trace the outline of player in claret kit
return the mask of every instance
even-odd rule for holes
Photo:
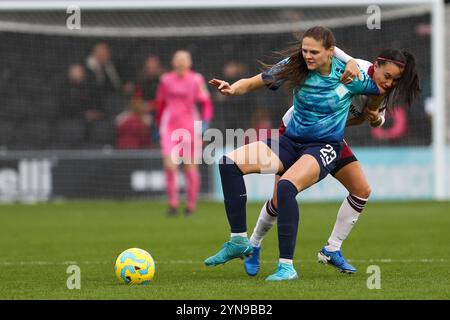
[[[379,96],[380,91],[373,81],[365,72],[361,72],[361,78],[356,78],[348,84],[342,84],[340,80],[345,68],[345,64],[333,56],[335,43],[334,36],[330,30],[319,26],[307,30],[303,35],[300,43],[285,51],[286,58],[262,73],[248,79],[242,79],[231,85],[224,81],[214,79],[210,81],[224,95],[241,95],[247,92],[267,86],[271,89],[278,89],[287,80],[293,88],[293,98],[294,111],[284,134],[277,140],[258,141],[241,147],[227,154],[219,164],[226,212],[231,229],[231,238],[218,253],[204,260],[207,266],[223,264],[232,259],[253,254],[253,248],[247,237],[246,216],[246,191],[243,175],[253,173],[279,173],[281,177],[277,185],[279,260],[275,273],[268,277],[269,281],[289,280],[296,279],[298,275],[293,265],[299,218],[299,211],[296,195],[324,178],[327,174],[335,169],[340,151],[348,112],[354,95],[362,94]]]
[[[419,81],[415,67],[415,57],[408,52],[392,49],[383,50],[378,56],[373,64],[367,61],[358,59],[355,60],[338,48],[335,48],[335,56],[347,64],[347,68],[341,80],[346,84],[359,73],[359,67],[366,72],[375,82],[384,96],[383,100],[371,101],[366,95],[360,95],[353,97],[348,116],[347,126],[361,124],[367,119],[372,127],[378,127],[384,124],[386,110],[400,105],[409,107],[420,92]],[[318,253],[319,262],[334,266],[340,271],[346,273],[353,273],[357,270],[345,260],[341,251],[342,243],[348,236],[364,208],[369,197],[371,190],[360,164],[345,140],[343,147],[335,169],[331,173],[350,193],[342,203],[338,212],[336,222],[327,243]],[[252,235],[250,239],[253,249],[252,257],[246,257],[244,263],[245,269],[248,275],[254,276],[258,273],[260,266],[259,259],[262,239],[276,222],[278,213],[277,208],[277,183],[281,176],[276,176],[273,195],[272,199],[267,201],[262,208]],[[283,117],[279,134],[283,134],[286,127],[291,120],[293,111],[292,106]]]
[[[166,73],[161,76],[156,95],[156,104],[158,109],[157,120],[160,131],[160,140],[166,177],[167,191],[169,202],[168,216],[176,215],[179,202],[178,197],[177,171],[180,158],[183,163],[186,182],[187,203],[184,214],[190,215],[195,211],[200,185],[200,177],[198,166],[202,151],[202,130],[195,130],[193,122],[202,120],[202,129],[206,128],[213,115],[213,106],[203,76],[191,70],[192,60],[189,51],[179,50],[174,55],[172,61],[173,71]],[[200,103],[202,107],[201,116],[196,109],[196,103]]]

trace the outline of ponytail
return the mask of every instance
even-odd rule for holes
[[[414,55],[406,51],[402,51],[402,52],[406,59],[406,64],[404,69],[400,80],[398,85],[399,95],[399,102],[405,106],[410,107],[414,101],[419,95],[421,91],[419,79],[416,68],[416,63]]]

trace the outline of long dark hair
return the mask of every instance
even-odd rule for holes
[[[380,66],[389,62],[394,64],[403,69],[402,75],[394,89],[386,97],[385,101],[387,109],[391,109],[396,106],[410,107],[414,101],[419,95],[421,91],[420,83],[416,68],[416,63],[414,55],[407,51],[395,49],[384,49],[378,56],[375,61]]]
[[[336,42],[335,38],[331,30],[325,27],[319,26],[315,26],[305,31],[301,36],[296,36],[299,40],[291,44],[288,48],[274,52],[276,56],[284,58],[289,58],[288,62],[277,70],[276,70],[274,75],[275,79],[285,79],[290,86],[293,87],[299,86],[303,84],[309,72],[305,61],[303,57],[301,45],[304,38],[309,37],[321,42],[326,49],[329,49],[335,46]],[[262,63],[264,68],[271,68],[273,65],[266,64]]]

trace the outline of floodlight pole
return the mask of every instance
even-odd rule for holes
[[[445,70],[446,66],[445,61],[445,17],[445,6],[443,0],[433,0],[432,9],[432,62],[432,93],[434,108],[432,126],[432,138],[434,170],[434,196],[436,200],[444,200],[448,195],[446,191],[446,179],[448,175],[445,160],[446,156],[445,139],[446,135],[445,128],[446,117],[445,112]]]

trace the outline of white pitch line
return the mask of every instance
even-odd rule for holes
[[[113,263],[102,261],[65,261],[61,262],[49,261],[0,261],[0,266],[15,266],[42,265],[113,265]],[[384,258],[380,259],[360,259],[348,260],[348,262],[353,263],[393,263],[391,264],[400,263],[446,263],[450,261],[447,259],[399,259]],[[160,261],[156,260],[156,264],[203,264],[203,261],[183,260],[176,260]],[[297,260],[296,263],[317,263],[317,260]],[[276,260],[261,260],[260,263],[263,264],[272,264]]]

